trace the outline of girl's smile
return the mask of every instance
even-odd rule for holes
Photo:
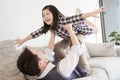
[[[53,23],[53,16],[51,12],[47,9],[45,9],[45,11],[44,9],[42,13],[43,17],[43,21],[48,25],[52,25]]]

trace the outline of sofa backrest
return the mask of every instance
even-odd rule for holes
[[[17,58],[18,56],[16,50],[15,42],[12,40],[7,40],[3,41],[0,41],[0,80],[24,80],[24,76],[21,74],[16,65]]]
[[[115,44],[113,42],[109,42],[107,43],[95,43],[97,44],[90,43],[86,43],[86,46],[91,57],[116,57],[117,56],[116,47],[115,49]]]

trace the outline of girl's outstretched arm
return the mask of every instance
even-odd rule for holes
[[[71,16],[63,17],[60,18],[58,23],[64,25],[72,23],[79,22],[81,19],[81,21],[84,20],[89,17],[96,17],[96,15],[104,11],[103,8],[103,7],[100,8],[92,12],[84,13]]]
[[[25,38],[21,39],[19,38],[15,39],[16,44],[18,44],[18,46],[22,45],[22,44],[31,39],[32,39],[32,36],[30,35],[26,36]]]
[[[85,19],[89,17],[92,17],[93,15],[93,17],[102,12],[104,12],[104,7],[102,7],[92,12],[84,13],[82,14],[82,18]]]
[[[19,38],[15,39],[16,44],[18,44],[18,46],[22,45],[24,43],[29,40],[36,38],[42,35],[44,33],[41,33],[42,27],[38,29],[31,33],[27,36],[22,39]]]

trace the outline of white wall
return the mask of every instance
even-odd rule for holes
[[[44,6],[48,4],[52,4],[56,6],[62,13],[68,16],[68,15],[72,15],[75,14],[75,10],[76,8],[80,8],[83,12],[86,12],[95,10],[98,6],[98,0],[73,0],[75,1],[71,0],[0,0],[0,41],[8,39],[16,39],[18,37],[22,38],[26,36],[30,33],[35,30],[41,26],[42,26],[42,22],[41,11]],[[46,35],[42,35],[42,36],[36,39],[27,42],[23,45],[38,46],[43,46],[47,45],[47,44],[49,40],[50,35],[48,32]],[[97,42],[96,40],[97,36],[96,38],[96,35],[90,35],[93,36],[95,39],[91,40],[89,39],[90,42]],[[97,19],[98,21],[95,20],[96,24],[99,25],[98,27],[100,28],[100,24],[99,19]],[[98,34],[98,37],[100,43],[101,41],[101,34]],[[59,39],[61,38],[57,38],[57,42]],[[92,17],[91,19],[94,21],[94,20]]]

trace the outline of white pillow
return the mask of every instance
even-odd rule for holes
[[[87,43],[86,44],[87,47],[89,52],[90,52],[91,57],[104,57],[117,56],[117,55],[116,51],[114,47],[114,43],[112,42],[108,42],[110,43],[101,43],[97,44]]]

